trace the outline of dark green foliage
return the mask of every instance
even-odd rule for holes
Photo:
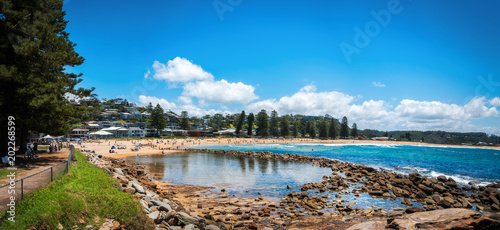
[[[255,118],[253,113],[250,113],[248,117],[248,121],[247,134],[248,136],[252,136],[252,132],[254,124],[254,120]]]
[[[235,134],[239,137],[245,120],[246,114],[245,116],[245,111],[242,111],[239,117],[235,132],[237,133]]]
[[[343,138],[348,138],[349,136],[349,130],[348,121],[347,117],[344,116],[342,119],[340,133],[340,137]]]
[[[310,121],[308,123],[308,132],[311,138],[315,138],[316,136],[316,125],[314,120]]]
[[[297,122],[293,122],[292,132],[292,136],[296,138],[298,136],[299,132],[299,123]]]
[[[358,133],[357,124],[355,123],[353,123],[351,131],[351,135],[355,138],[359,137],[358,136]]]
[[[69,34],[64,31],[68,22],[64,19],[63,0],[16,1],[12,0],[3,0],[0,4],[0,65],[0,128],[7,131],[6,120],[9,116],[15,116],[16,128],[21,152],[25,151],[28,131],[48,133],[52,135],[63,135],[70,131],[72,122],[79,119],[85,108],[80,106],[72,106],[66,97],[68,93],[80,98],[90,96],[93,89],[76,88],[76,85],[82,81],[81,74],[72,74],[64,72],[66,66],[74,67],[82,64],[84,60],[74,49],[75,45],[69,39]],[[7,149],[6,144],[5,132],[1,132],[2,149]]]
[[[336,139],[337,133],[337,126],[336,128],[337,124],[335,123],[337,123],[335,119],[332,119],[329,124],[329,129],[328,134],[331,139]]]
[[[186,130],[192,129],[191,128],[189,123],[189,119],[188,112],[186,111],[182,111],[181,114],[181,124],[180,122],[181,129]]]
[[[290,135],[289,120],[289,116],[286,115],[286,116],[281,117],[280,122],[280,132],[282,137],[285,137]]]
[[[258,113],[256,118],[257,122],[257,127],[258,125],[256,132],[257,132],[257,136],[265,137],[269,136],[269,117],[266,111],[266,110],[263,109]]]
[[[320,120],[319,136],[321,138],[326,138],[328,135],[327,129],[327,125],[325,120],[322,120],[321,122]]]
[[[276,137],[280,135],[279,128],[279,119],[278,114],[274,109],[271,114],[270,125],[270,135]]]
[[[302,120],[300,123],[300,129],[299,129],[301,133],[301,136],[304,137],[305,137],[308,132],[308,128],[307,130],[308,127],[305,121]]]
[[[152,114],[154,109],[154,108],[151,102],[145,107],[147,108],[145,108],[148,113]]]
[[[158,104],[157,105],[153,110],[150,118],[151,126],[157,129],[158,133],[160,133],[166,126],[166,121],[164,115],[164,111],[162,107]]]

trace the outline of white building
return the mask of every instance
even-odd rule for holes
[[[145,132],[144,130],[139,128],[140,127],[130,127],[128,130],[128,136],[132,138],[144,138],[145,136]]]
[[[125,138],[129,136],[129,130],[127,128],[121,127],[108,127],[110,128],[101,129],[101,131],[104,131],[112,133],[114,138]]]

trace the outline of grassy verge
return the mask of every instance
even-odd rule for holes
[[[15,170],[2,169],[1,171],[0,169],[0,178],[2,179],[7,178],[5,177],[11,173],[11,172],[16,171],[16,173],[19,173]]]
[[[70,229],[76,225],[81,229],[88,225],[99,226],[104,222],[105,218],[112,218],[127,226],[127,229],[154,229],[154,224],[146,215],[136,200],[130,195],[121,191],[117,188],[119,184],[102,170],[94,166],[86,161],[85,155],[76,150],[74,155],[77,161],[70,168],[69,173],[49,185],[27,195],[23,201],[17,201],[16,206],[15,223],[8,220],[9,215],[5,212],[1,214],[0,229],[26,229],[33,225],[36,229],[56,229],[59,223],[63,225],[65,229]],[[85,223],[79,223],[82,219]]]

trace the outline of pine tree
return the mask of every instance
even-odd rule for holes
[[[311,138],[315,138],[316,136],[316,125],[314,120],[312,120],[311,122],[310,120],[308,127],[309,125],[308,132]]]
[[[248,119],[248,123],[247,134],[248,136],[252,136],[253,127],[254,123],[254,120],[255,118],[253,113],[250,113],[247,119]]]
[[[328,133],[330,138],[335,139],[337,135],[336,127],[336,123],[337,123],[335,119],[332,119],[330,122],[329,128],[329,132]]]
[[[298,122],[294,122],[293,125],[292,129],[292,133],[293,137],[297,138],[299,132],[298,125],[299,127]]]
[[[327,125],[325,120],[323,120],[320,122],[319,137],[322,138],[326,138],[328,135],[327,129]]]
[[[76,45],[69,40],[69,34],[64,31],[68,22],[64,19],[63,0],[16,1],[12,0],[3,0],[0,5],[0,130],[7,130],[7,120],[11,115],[14,119],[17,139],[16,145],[20,146],[19,153],[26,152],[28,132],[43,133],[49,133],[53,135],[63,135],[71,130],[71,124],[78,122],[80,116],[86,109],[78,106],[72,106],[66,96],[70,94],[80,98],[90,96],[93,89],[76,88],[77,84],[81,82],[81,74],[68,73],[64,72],[66,66],[74,67],[82,64],[84,60],[74,49]],[[7,132],[1,131],[0,138],[2,151],[0,155],[5,155],[7,151]]]
[[[308,128],[307,130],[308,127],[304,120],[302,120],[302,122],[300,124],[300,128],[301,136],[304,138],[308,132]]]
[[[269,136],[269,117],[266,111],[266,110],[263,109],[258,113],[256,118],[257,122],[257,127],[258,125],[257,131],[257,135],[262,137],[266,137]]]
[[[355,123],[353,123],[351,131],[351,135],[355,138],[359,137],[358,136],[358,133],[357,124]]]
[[[274,109],[271,114],[270,125],[270,135],[276,137],[280,135],[279,128],[279,119],[278,114]]]
[[[185,130],[189,130],[190,129],[189,120],[188,112],[186,111],[182,111],[181,114],[181,125],[180,123],[181,129]]]
[[[146,106],[146,111],[151,114],[153,113],[154,108],[151,102]]]
[[[347,117],[344,116],[342,119],[340,134],[340,137],[343,138],[348,138],[349,136],[349,132],[348,121]]]
[[[290,135],[289,124],[289,116],[287,115],[282,117],[281,118],[280,123],[280,127],[281,135],[282,137],[286,137]]]
[[[245,119],[246,115],[245,116],[245,111],[242,111],[239,117],[238,122],[236,127],[236,131],[235,131],[238,138],[240,135],[240,133],[242,129]]]
[[[162,107],[158,104],[157,105],[153,110],[151,114],[151,126],[157,129],[157,131],[160,135],[162,129],[163,130],[166,126],[166,121],[164,115],[164,111]]]

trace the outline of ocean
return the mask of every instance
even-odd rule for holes
[[[309,143],[305,144],[299,143],[281,144],[254,144],[232,145],[215,145],[193,146],[193,148],[204,149],[237,150],[248,151],[268,151],[276,153],[287,153],[318,157],[322,157],[359,164],[363,164],[375,168],[381,168],[407,174],[411,172],[416,172],[426,176],[435,177],[442,175],[453,178],[457,183],[466,184],[471,181],[479,181],[483,186],[493,182],[500,181],[500,150],[492,149],[436,146],[414,145],[386,144],[319,144]]]

